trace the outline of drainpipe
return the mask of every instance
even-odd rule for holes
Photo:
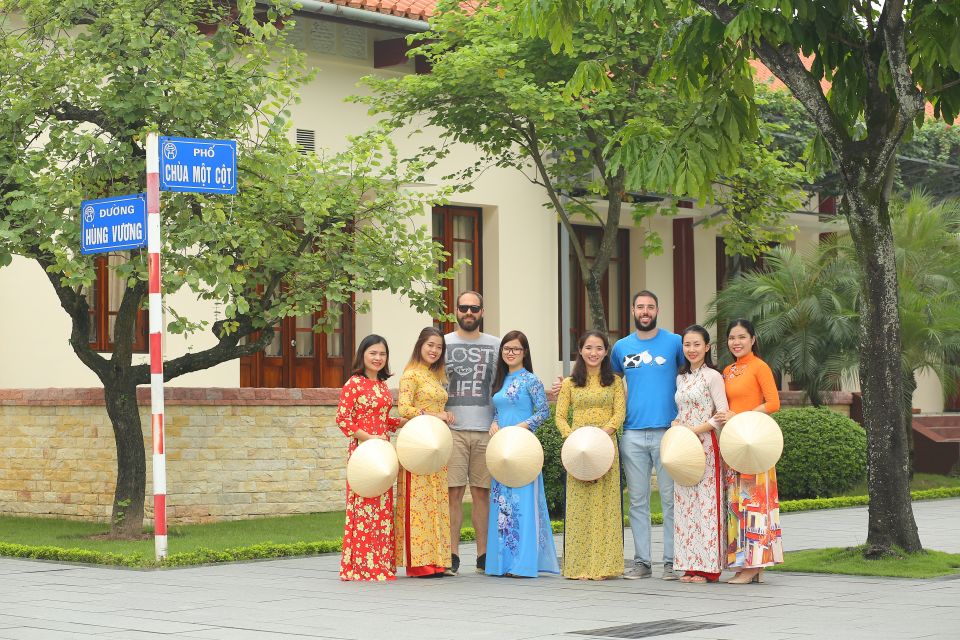
[[[367,10],[344,6],[332,3],[315,0],[298,0],[299,10],[304,12],[374,25],[380,27],[409,33],[414,32],[423,32],[429,30],[429,24],[425,21]]]

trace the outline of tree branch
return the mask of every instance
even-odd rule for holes
[[[581,244],[577,237],[564,205],[555,189],[543,160],[535,125],[531,123],[528,127],[526,134],[530,156],[542,178],[549,198],[559,216],[561,223],[568,232],[581,272],[586,276],[589,272],[589,266]]]
[[[877,188],[886,178],[887,171],[884,170],[893,159],[903,135],[914,119],[924,108],[923,94],[917,89],[907,55],[905,39],[905,28],[903,16],[904,0],[887,1],[884,6],[878,22],[878,28],[883,37],[899,113],[898,117],[894,119],[893,128],[884,132],[880,149],[875,158],[876,171],[871,172],[873,178],[871,188]]]
[[[103,381],[109,375],[109,361],[89,347],[90,318],[89,309],[85,296],[60,282],[60,275],[58,271],[49,269],[53,264],[52,258],[36,249],[38,255],[35,259],[43,270],[54,289],[62,307],[71,318],[71,334],[69,342],[73,350],[80,360]]]
[[[811,116],[824,138],[838,156],[840,155],[851,141],[849,135],[837,118],[826,99],[819,81],[805,67],[795,47],[788,45],[775,46],[765,38],[761,38],[752,48],[753,52],[790,90]],[[717,0],[696,0],[697,4],[727,26],[738,14],[728,4],[722,4]]]

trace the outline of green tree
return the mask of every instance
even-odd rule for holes
[[[79,253],[79,200],[144,190],[146,132],[238,140],[239,193],[237,197],[172,194],[163,195],[164,290],[170,333],[212,331],[216,344],[166,361],[165,380],[257,352],[272,340],[274,327],[284,316],[323,313],[315,331],[337,325],[341,308],[354,292],[386,289],[406,296],[417,310],[443,314],[436,265],[442,254],[425,229],[411,224],[411,216],[422,214],[424,199],[403,193],[421,172],[400,162],[383,133],[353,140],[348,151],[323,159],[301,153],[288,141],[289,107],[298,86],[310,79],[300,54],[284,43],[276,24],[290,14],[259,8],[253,0],[228,3],[193,0],[0,0],[0,266],[17,254],[40,264],[72,324],[69,342],[75,354],[103,383],[106,406],[116,437],[118,472],[112,519],[116,536],[140,534],[143,516],[146,465],[135,387],[149,383],[149,368],[132,360],[136,312],[146,303],[146,250],[133,251],[115,270],[126,282],[114,329],[112,355],[90,350],[88,293],[95,279],[93,258]],[[186,318],[169,305],[172,294],[182,290],[224,308],[222,319]]]
[[[568,231],[588,297],[592,327],[607,331],[602,286],[626,208],[638,225],[658,212],[658,205],[641,205],[640,200],[658,202],[668,193],[689,194],[688,178],[696,172],[684,170],[660,177],[660,153],[674,153],[673,146],[692,144],[691,139],[715,135],[719,144],[739,146],[741,162],[718,167],[717,180],[723,187],[717,199],[719,213],[710,220],[728,238],[730,251],[756,255],[771,244],[791,237],[794,230],[785,215],[801,206],[797,187],[804,178],[800,164],[783,162],[767,135],[761,138],[732,129],[688,128],[691,120],[701,121],[701,103],[680,101],[674,79],[653,80],[648,76],[659,58],[658,47],[668,31],[666,25],[637,18],[627,20],[615,34],[586,23],[572,30],[574,45],[569,54],[551,52],[549,42],[539,37],[517,38],[512,15],[495,7],[466,5],[449,1],[440,3],[429,32],[413,37],[416,47],[410,55],[423,55],[431,65],[431,74],[389,78],[368,77],[365,81],[374,94],[358,98],[398,127],[410,124],[436,126],[444,143],[439,148],[425,147],[420,154],[428,163],[446,155],[449,141],[474,145],[482,154],[475,164],[453,176],[462,190],[488,166],[509,167],[523,172],[534,183],[544,188],[549,204]],[[595,258],[590,262],[571,225],[578,216],[597,223],[604,229]],[[649,254],[661,251],[662,239],[648,227],[643,252]],[[631,132],[630,153],[626,153],[620,136],[626,128]]]
[[[755,128],[756,109],[752,107],[753,79],[749,59],[758,59],[780,79],[801,104],[818,129],[808,154],[821,163],[832,162],[840,177],[841,207],[855,244],[862,291],[860,306],[860,378],[863,390],[865,427],[868,433],[869,483],[868,555],[887,553],[895,544],[911,552],[922,548],[912,510],[907,469],[908,442],[901,425],[903,389],[900,354],[902,350],[894,248],[889,208],[896,167],[894,160],[901,142],[923,123],[925,105],[930,104],[933,116],[951,123],[960,109],[960,3],[923,0],[860,2],[790,0],[699,0],[667,3],[661,0],[519,0],[506,6],[515,12],[520,29],[549,38],[556,48],[574,49],[573,31],[586,19],[619,31],[637,15],[674,25],[658,69],[661,76],[675,76],[693,91],[710,86],[711,95],[738,96],[747,105],[743,110],[714,109],[707,119],[735,122],[738,129]],[[719,156],[718,163],[732,163],[739,147],[711,147],[701,135],[701,147],[688,149],[687,157]],[[711,165],[686,163],[686,168],[706,168],[690,178],[692,184],[711,181]]]
[[[762,270],[744,272],[734,279],[711,300],[706,322],[717,327],[732,318],[749,318],[754,320],[760,338],[763,359],[776,371],[789,374],[792,382],[807,392],[813,405],[820,406],[822,391],[838,389],[842,372],[849,366],[848,353],[856,348],[858,320],[853,308],[855,287],[849,286],[850,265],[834,260],[822,260],[818,254],[802,255],[787,247],[778,247],[765,254]],[[730,362],[729,352],[724,347],[720,351],[720,363]]]
[[[803,256],[787,248],[777,248],[765,256],[764,269],[737,277],[711,301],[710,324],[733,316],[754,318],[763,341],[763,356],[774,369],[789,373],[793,381],[798,382],[817,405],[823,390],[836,389],[841,377],[853,378],[860,367],[858,312],[862,295],[856,272],[856,249],[848,233]],[[934,203],[929,195],[915,189],[907,199],[895,198],[890,205],[899,287],[899,316],[902,328],[903,428],[912,444],[912,398],[917,386],[917,375],[926,368],[937,375],[945,394],[954,394],[960,374],[960,307],[956,304],[960,291],[960,201],[953,200]]]

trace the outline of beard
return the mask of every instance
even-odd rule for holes
[[[462,317],[457,317],[457,323],[462,330],[472,332],[478,328],[480,320],[477,316],[464,316]]]
[[[648,331],[656,328],[657,324],[657,317],[655,316],[650,320],[648,324],[643,324],[641,320],[635,316],[634,320],[636,329],[640,331]]]

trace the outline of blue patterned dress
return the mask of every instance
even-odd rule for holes
[[[491,502],[487,548],[486,573],[490,575],[512,574],[517,576],[536,577],[538,572],[559,573],[560,570],[544,492],[542,473],[530,484],[517,488],[511,488],[492,479],[490,495]],[[493,396],[496,423],[505,428],[518,428],[513,426],[525,421],[534,432],[549,416],[549,409],[543,385],[537,377],[524,369],[506,375],[502,388]]]

